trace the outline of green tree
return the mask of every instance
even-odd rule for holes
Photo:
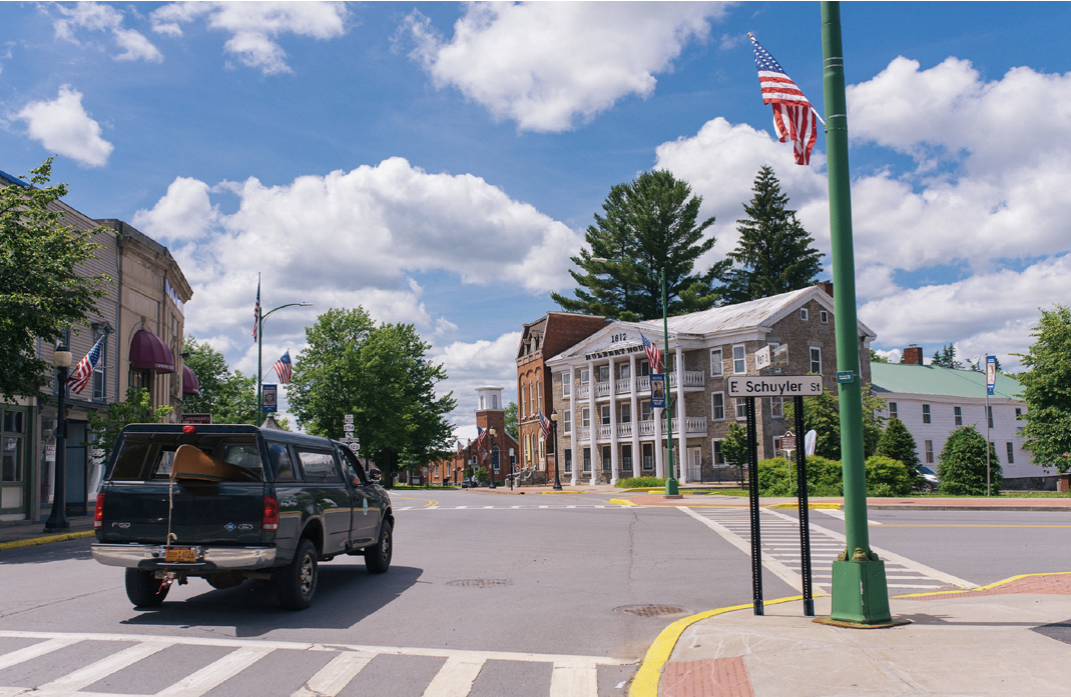
[[[197,342],[193,336],[186,336],[183,351],[188,354],[183,363],[194,372],[198,380],[200,395],[186,395],[183,400],[183,411],[190,413],[212,413],[214,423],[252,424],[257,425],[256,380],[254,376],[245,376],[239,371],[231,372],[223,355],[206,343]],[[283,425],[286,419],[276,418],[278,424]]]
[[[67,185],[46,186],[51,178],[52,157],[32,171],[31,186],[15,184],[0,188],[0,353],[5,359],[0,375],[0,392],[9,400],[18,395],[35,395],[51,378],[53,366],[37,357],[38,338],[50,344],[59,341],[72,325],[87,325],[98,310],[95,301],[104,296],[111,280],[107,275],[87,276],[78,274],[83,264],[93,258],[97,247],[91,238],[106,228],[79,231],[64,223],[64,212],[53,204],[68,193]]]
[[[950,434],[940,454],[937,471],[940,493],[952,495],[985,495],[987,491],[986,460],[986,452],[988,447],[990,462],[990,484],[993,492],[999,493],[1002,485],[1002,470],[994,449],[973,426],[965,426],[956,429]]]
[[[950,343],[935,351],[932,361],[932,365],[953,369],[963,369],[962,362],[956,359],[956,349],[954,345]]]
[[[747,436],[746,429],[732,422],[729,427],[729,431],[727,435],[721,442],[721,451],[727,463],[737,466],[743,466],[747,465],[748,455]]]
[[[910,494],[917,481],[917,471],[899,460],[881,455],[874,455],[866,459],[865,467],[867,491],[869,496],[902,496]]]
[[[125,400],[113,403],[99,411],[89,410],[87,417],[92,439],[86,444],[93,448],[98,448],[104,451],[104,461],[108,460],[123,427],[130,424],[151,423],[160,423],[174,411],[171,406],[161,406],[154,409],[149,391],[145,389],[128,388]]]
[[[873,348],[869,348],[869,358],[871,362],[889,363],[888,359],[877,354]]]
[[[360,439],[362,454],[373,459],[384,473],[384,481],[390,484],[394,471],[411,467],[418,468],[430,462],[453,455],[453,426],[445,418],[457,405],[451,394],[437,395],[434,387],[447,377],[444,368],[427,360],[426,353],[430,346],[422,341],[411,324],[386,324],[377,326],[367,312],[359,307],[355,309],[333,309],[319,316],[315,325],[305,330],[308,346],[296,359],[288,394],[291,408],[300,426],[310,433],[335,438],[341,437],[344,414],[354,414],[355,435]]]
[[[738,303],[771,296],[812,286],[821,270],[822,254],[812,247],[813,239],[796,218],[796,212],[787,208],[789,199],[781,190],[780,184],[771,167],[763,166],[756,176],[753,187],[754,196],[744,208],[748,218],[737,221],[740,235],[736,248],[728,256],[735,268],[728,274],[729,282],[723,293],[727,303]]]
[[[571,259],[581,270],[569,272],[581,287],[574,290],[574,299],[553,292],[550,297],[565,310],[629,321],[663,317],[660,270],[665,270],[669,316],[713,307],[719,298],[718,283],[728,267],[728,262],[719,262],[703,273],[693,273],[696,260],[715,245],[715,237],[703,235],[715,218],[698,221],[701,197],[691,195],[691,186],[664,169],[641,173],[633,182],[614,186],[603,204],[604,216],[595,215],[596,224],[587,228],[585,237],[588,247]],[[596,258],[632,260],[645,266],[650,272],[630,263],[596,262]]]
[[[1022,397],[1028,408],[1024,417],[1026,424],[1021,435],[1026,441],[1023,446],[1031,451],[1033,463],[1044,466],[1056,466],[1062,474],[1071,468],[1071,396],[1071,308],[1056,304],[1052,310],[1042,310],[1039,322],[1031,333],[1035,340],[1026,354],[1013,354],[1020,357],[1024,370],[1017,376],[1023,388]]]
[[[917,445],[913,437],[901,420],[895,417],[891,417],[888,422],[877,443],[875,454],[900,461],[916,472],[921,465],[917,453]]]
[[[839,401],[836,389],[824,391],[822,395],[811,397],[804,397],[804,432],[816,430],[816,443],[815,454],[831,460],[841,460]],[[866,384],[862,392],[864,457],[869,457],[875,453],[882,430],[885,418],[877,415],[885,409],[884,400],[873,393],[870,384]],[[786,400],[784,408],[786,421],[794,424],[794,400]]]
[[[504,422],[506,431],[516,440],[519,436],[518,417],[518,403],[510,401],[504,412]]]

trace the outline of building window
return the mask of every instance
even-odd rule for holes
[[[100,356],[97,364],[93,370],[92,378],[93,388],[92,396],[93,400],[106,401],[105,367],[107,363],[107,336],[103,335],[101,342]]]
[[[746,398],[735,398],[735,411],[736,419],[741,420],[747,418],[747,411]]]
[[[810,347],[809,351],[810,357],[810,373],[821,375],[822,373],[821,349],[817,347]]]
[[[581,409],[581,427],[590,427],[590,410],[587,406]]]
[[[962,408],[959,406],[954,406],[954,421],[956,426],[963,426],[962,415]]]
[[[649,398],[640,401],[640,421],[651,421],[653,418],[653,412]]]
[[[784,418],[783,404],[784,400],[780,397],[776,397],[770,399],[771,409],[771,418]]]
[[[631,377],[630,365],[627,363],[623,363],[619,365],[618,372],[618,378],[623,380],[628,379]]]
[[[898,418],[897,403],[893,402],[889,402],[888,406],[890,418]]]
[[[723,360],[722,349],[719,348],[710,350],[710,375],[714,377],[723,376]]]
[[[589,370],[586,368],[580,370],[580,384],[585,385],[589,383],[590,377]]]
[[[496,411],[499,407],[498,400],[498,395],[492,395],[491,399],[492,405],[492,409],[496,409]]]
[[[622,403],[620,406],[619,419],[620,423],[631,423],[631,405],[628,403]]]
[[[601,365],[596,367],[596,381],[601,383],[602,382],[609,382],[609,364],[606,365]]]
[[[654,448],[653,443],[644,443],[641,445],[642,451],[642,469],[647,471],[654,470]]]
[[[611,446],[604,446],[602,449],[602,471],[611,471]]]
[[[1022,412],[1021,408],[1016,408],[1015,411],[1015,416],[1016,420],[1020,420],[1022,416]]]
[[[500,452],[497,447],[492,451],[493,469],[496,473],[500,471]]]
[[[601,425],[609,425],[611,422],[611,409],[610,405],[603,405],[599,406],[600,412]]]
[[[712,402],[712,420],[724,420],[725,416],[725,400],[724,393],[720,392],[716,392],[711,394]]]
[[[801,308],[800,311],[800,320],[803,321],[808,321],[808,312],[807,308]]]
[[[591,451],[589,447],[585,447],[587,448],[583,448],[582,454],[583,460],[583,472],[591,472]]]
[[[828,312],[824,310],[823,310],[821,311],[820,312],[820,322],[823,324],[828,324]]]
[[[621,445],[621,469],[631,471],[632,469],[632,452],[631,445]]]
[[[1014,445],[1011,441],[1006,443],[1007,457],[1006,464],[1014,464]]]
[[[481,410],[485,410],[485,398],[482,394],[479,399],[479,405]]]
[[[732,347],[733,355],[733,370],[734,374],[746,374],[745,346],[741,345],[736,345]]]
[[[715,466],[725,466],[726,462],[721,449],[721,440],[716,438],[713,442],[713,462]]]
[[[572,473],[572,450],[567,448],[564,452],[564,469],[565,473]]]
[[[931,412],[929,404],[922,404],[922,418],[924,424],[931,424]]]
[[[570,433],[572,424],[571,411],[569,410],[564,410],[562,413],[562,417],[563,433]]]
[[[638,376],[648,376],[650,373],[650,364],[648,359],[644,358],[638,362]]]
[[[572,381],[571,380],[571,373],[564,373],[561,378],[562,386],[562,392],[563,396],[570,396],[571,394]]]
[[[994,428],[993,407],[988,405],[987,410],[988,426],[990,429]]]
[[[933,444],[932,440],[924,440],[925,459],[926,463],[931,464],[934,462]]]

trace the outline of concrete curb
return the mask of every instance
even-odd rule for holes
[[[57,542],[88,538],[95,535],[94,531],[82,531],[49,536],[45,536],[0,543],[0,551],[40,545]]]

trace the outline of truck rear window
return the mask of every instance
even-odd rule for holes
[[[176,454],[181,446],[189,446],[199,451],[185,450],[187,461],[191,452],[219,476],[199,476],[195,478],[235,481],[264,481],[264,473],[259,447],[255,436],[244,434],[127,433],[122,439],[114,465],[107,478],[111,481],[128,481],[165,480],[171,477],[175,463]]]

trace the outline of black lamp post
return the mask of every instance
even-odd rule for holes
[[[489,489],[497,489],[495,481],[494,466],[497,461],[497,453],[495,443],[496,430],[493,426],[488,429],[488,432],[491,438],[491,464],[489,476],[490,480]]]
[[[555,475],[552,489],[556,491],[562,490],[562,487],[559,476],[559,472],[558,455],[559,453],[557,437],[557,429],[558,413],[554,410],[550,416],[552,428],[552,440],[554,452],[554,460],[555,464],[554,473]]]
[[[469,468],[470,472],[470,478],[475,476],[471,451],[472,441],[471,439],[467,439],[467,457],[466,466],[462,468],[462,483],[464,476],[464,470]]]
[[[65,504],[66,494],[65,490],[66,478],[66,438],[67,434],[66,401],[68,371],[73,357],[66,346],[62,345],[55,348],[53,355],[53,363],[57,370],[57,380],[58,392],[55,465],[53,496],[53,502],[49,517],[45,524],[45,531],[70,529],[70,522],[66,514]]]

